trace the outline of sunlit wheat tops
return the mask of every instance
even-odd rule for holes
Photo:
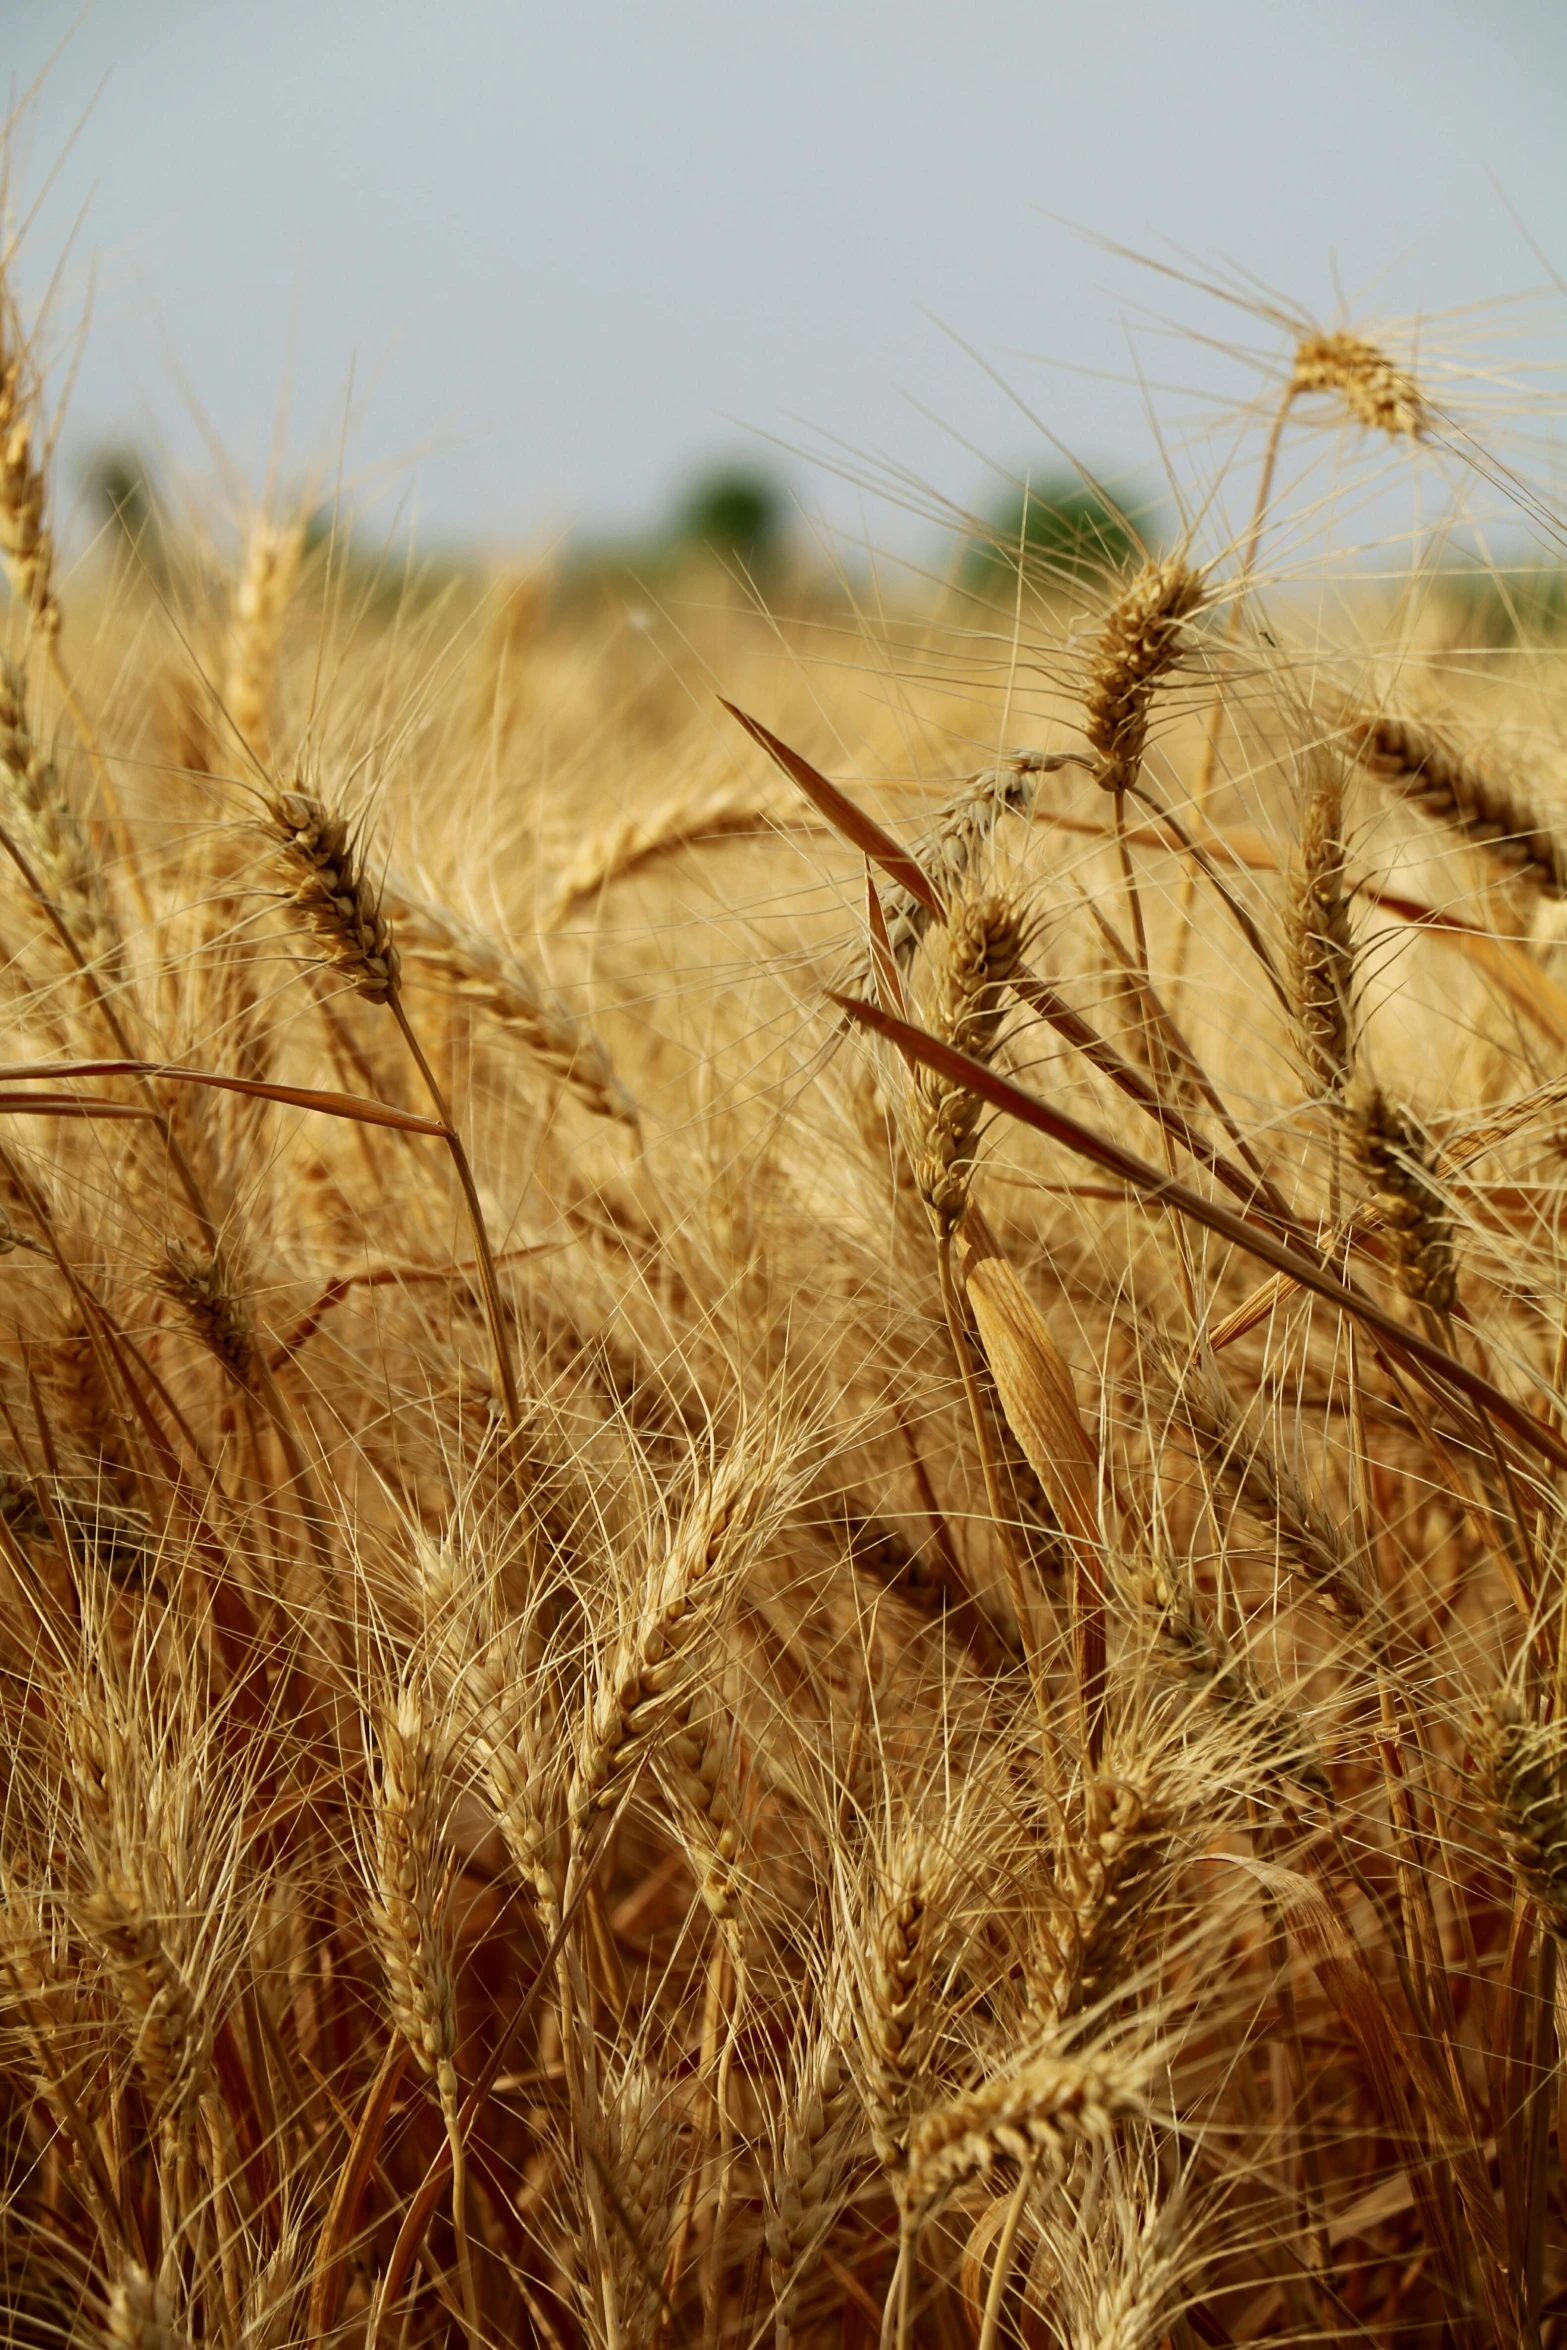
[[[1198,608],[1203,598],[1203,580],[1177,556],[1145,565],[1109,606],[1093,657],[1086,688],[1085,732],[1098,761],[1097,778],[1104,790],[1120,791],[1136,782],[1145,753],[1153,698],[1173,670],[1182,647],[1182,625]]]
[[[1450,1312],[1456,1299],[1456,1262],[1451,1214],[1434,1177],[1432,1144],[1411,1112],[1397,1105],[1370,1078],[1359,1081],[1349,1097],[1347,1127],[1351,1151],[1386,1231],[1393,1254],[1399,1286],[1410,1299],[1440,1318]]]
[[[37,446],[37,401],[20,353],[8,353],[0,333],[0,545],[14,593],[42,634],[55,634],[59,625],[59,609],[54,590],[52,538],[45,524],[46,481]]]
[[[994,1051],[1006,1005],[1006,988],[1021,955],[1021,921],[1016,904],[994,893],[968,895],[952,902],[945,925],[930,931],[931,982],[930,1027],[940,1038],[979,1060],[988,1061]],[[961,1220],[968,1198],[982,1107],[977,1097],[941,1074],[921,1066],[913,1076],[910,1112],[910,1155],[916,1182],[938,1232],[948,1232]]]
[[[113,978],[122,952],[120,931],[109,898],[102,865],[85,826],[68,799],[56,767],[34,739],[28,717],[25,685],[18,669],[0,655],[0,822],[8,828],[42,898],[50,905],[84,963]]]
[[[1288,938],[1290,974],[1300,1053],[1309,1076],[1324,1093],[1339,1094],[1349,1077],[1353,1058],[1354,955],[1345,882],[1345,852],[1343,836],[1343,774],[1338,760],[1328,751],[1316,751],[1306,760],[1301,799],[1300,855],[1292,867]]]
[[[280,844],[280,861],[291,888],[292,902],[322,947],[329,962],[371,1003],[386,1003],[396,991],[400,962],[379,897],[365,870],[362,846],[348,820],[307,789],[296,787],[270,797],[267,804]]]
[[[1418,384],[1373,343],[1346,331],[1307,334],[1297,346],[1290,386],[1292,393],[1332,392],[1339,396],[1352,416],[1367,429],[1398,437],[1420,438],[1430,426],[1429,410]]]
[[[1473,1741],[1481,1788],[1510,1863],[1552,1934],[1567,1942],[1567,1764],[1561,1723],[1531,1721],[1516,1699],[1501,1694],[1491,1700],[1478,1721]]]
[[[1534,803],[1520,783],[1491,774],[1437,726],[1410,716],[1383,711],[1353,716],[1347,723],[1347,738],[1368,773],[1387,783],[1431,820],[1443,824],[1550,898],[1567,898],[1567,835]]]

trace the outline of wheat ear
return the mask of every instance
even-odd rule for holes
[[[6,356],[4,332],[0,329],[0,546],[15,597],[28,611],[32,625],[41,636],[52,639],[58,632],[61,617],[53,583],[53,541],[45,522],[47,479],[36,450],[38,399],[19,351]]]
[[[230,623],[224,698],[228,716],[256,760],[264,766],[270,749],[268,724],[282,626],[298,575],[305,542],[304,521],[297,519],[280,525],[258,512],[248,529]]]
[[[996,1049],[1006,1006],[1006,988],[1021,959],[1022,922],[1017,905],[1006,897],[992,894],[958,897],[949,905],[946,923],[929,934],[933,986],[926,1020],[936,1036],[986,1064]],[[938,1237],[948,1237],[962,1219],[968,1201],[982,1107],[976,1095],[921,1064],[911,1077],[909,1154],[915,1179]]]
[[[459,999],[487,1013],[592,1114],[637,1127],[638,1113],[598,1036],[516,956],[481,929],[400,884],[389,885],[383,899],[397,925],[397,936],[408,966],[434,975]]]
[[[1434,1147],[1413,1114],[1392,1102],[1369,1078],[1355,1087],[1348,1104],[1348,1135],[1351,1151],[1390,1244],[1398,1284],[1408,1298],[1439,1320],[1451,1313],[1457,1294],[1455,1250],[1451,1216],[1434,1177]]]
[[[840,2045],[841,2029],[828,2024],[804,2040],[777,2129],[775,2161],[763,2181],[766,2209],[764,2234],[775,2277],[775,2325],[778,2350],[785,2350],[801,2296],[818,2263],[824,2243],[843,2198],[845,2176],[861,2132],[857,2103]]]
[[[1370,341],[1345,331],[1321,332],[1312,329],[1298,339],[1290,374],[1270,424],[1252,517],[1234,588],[1196,795],[1198,807],[1205,810],[1215,774],[1226,710],[1224,686],[1231,662],[1271,500],[1278,455],[1289,414],[1298,397],[1315,392],[1337,393],[1350,417],[1370,430],[1415,442],[1425,437],[1431,415],[1418,383]]]
[[[169,2296],[139,2262],[127,2261],[109,2290],[101,2339],[105,2350],[182,2350],[182,2340]]]
[[[479,1264],[489,1332],[508,1426],[514,1430],[521,1424],[521,1409],[505,1311],[484,1215],[468,1154],[455,1128],[436,1077],[406,1016],[399,989],[399,957],[379,896],[366,871],[362,844],[346,819],[296,779],[295,787],[269,796],[266,803],[293,904],[329,961],[368,1002],[389,1005],[439,1118],[467,1208]]]
[[[1422,439],[1430,429],[1430,410],[1419,384],[1407,371],[1397,366],[1379,346],[1350,331],[1308,332],[1297,344],[1287,396],[1317,393],[1335,393],[1352,419],[1366,429],[1395,438]]]
[[[573,1831],[579,1840],[594,1810],[612,1809],[645,1759],[669,1741],[687,1736],[701,1702],[698,1674],[701,1652],[741,1574],[776,1521],[785,1493],[781,1438],[740,1441],[688,1497],[668,1546],[650,1563],[634,1613],[605,1659],[578,1745],[568,1804]]]
[[[971,2178],[987,2176],[999,2157],[1025,2163],[1042,2155],[1057,2163],[1075,2140],[1107,2138],[1116,2121],[1145,2112],[1146,2064],[1044,2053],[926,2115],[915,2129],[909,2144],[905,2191],[908,2208],[927,2221],[954,2190]]]
[[[759,796],[752,787],[698,790],[682,787],[646,814],[627,813],[589,834],[559,876],[542,919],[543,928],[558,930],[585,901],[601,897],[610,887],[689,847],[726,839],[767,836],[771,827],[781,825],[800,830],[797,801],[791,793],[787,798]]]
[[[1048,2001],[1052,2021],[1061,2021],[1103,1995],[1107,1984],[1120,1970],[1135,1923],[1138,1898],[1150,1885],[1163,1844],[1163,1823],[1153,1787],[1144,1777],[1091,1778],[1083,1788],[1078,1815],[1064,1834],[1057,1854],[1054,1914],[1041,1925],[1056,1954],[1055,1982]]]
[[[452,2213],[470,2344],[478,2350],[477,2311],[465,2209],[466,2163],[460,2123],[456,1999],[451,1960],[452,1934],[443,1906],[446,1869],[446,1823],[441,1751],[424,1691],[405,1680],[391,1705],[383,1705],[373,1727],[371,1787],[373,1822],[371,1913],[393,2018],[420,2066],[434,2081],[452,2155]]]
[[[1179,659],[1183,624],[1197,611],[1203,599],[1203,579],[1176,556],[1145,565],[1108,607],[1091,663],[1085,693],[1085,732],[1096,760],[1096,778],[1105,790],[1120,793],[1136,784],[1145,754],[1152,702]]]
[[[1301,850],[1291,869],[1288,915],[1289,978],[1301,1058],[1312,1081],[1325,1094],[1340,1096],[1350,1077],[1354,1056],[1354,949],[1346,890],[1342,767],[1332,752],[1320,748],[1308,756],[1301,799]]]
[[[1368,773],[1389,785],[1432,821],[1441,823],[1550,898],[1567,898],[1567,838],[1544,817],[1518,785],[1490,774],[1438,727],[1407,715],[1381,712],[1351,717],[1346,739]]]
[[[102,866],[82,821],[67,796],[54,763],[37,744],[29,723],[24,682],[11,662],[0,655],[0,783],[8,816],[38,893],[54,908],[82,962],[104,986],[114,986],[123,975],[123,939],[109,899]]]
[[[1550,1933],[1560,1942],[1567,1943],[1567,1755],[1560,1723],[1531,1721],[1515,1698],[1504,1694],[1492,1698],[1481,1715],[1472,1742],[1482,1792],[1513,1871]]]

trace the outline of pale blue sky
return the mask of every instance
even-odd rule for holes
[[[285,380],[292,383],[290,458],[331,464],[351,367],[361,403],[351,443],[361,477],[415,486],[423,533],[504,539],[570,522],[603,528],[648,517],[703,457],[771,433],[804,450],[829,433],[967,502],[988,496],[979,450],[1012,464],[1038,450],[1030,428],[953,336],[971,344],[1086,460],[1109,468],[1150,457],[1126,325],[1140,307],[1233,333],[1221,314],[1097,249],[1051,215],[1139,248],[1223,253],[1307,307],[1335,309],[1335,277],[1376,309],[1447,311],[1544,280],[1508,205],[1567,279],[1567,6],[1529,0],[894,0],[656,0],[95,0],[0,0],[0,55],[20,88],[63,40],[27,135],[21,189],[35,193],[77,132],[25,250],[24,281],[38,290],[79,214],[61,317],[97,270],[92,330],[73,403],[70,449],[99,437],[162,438],[181,463],[201,459],[197,404],[232,455],[260,473]],[[1246,376],[1215,355],[1181,355],[1144,336],[1144,366],[1246,395]],[[857,491],[797,458],[790,473],[808,508],[854,528]],[[896,540],[902,525],[871,508],[871,536]]]

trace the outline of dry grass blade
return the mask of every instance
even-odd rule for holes
[[[918,863],[894,838],[771,731],[726,700],[722,705],[796,784],[842,836],[880,866],[930,917],[945,919],[942,899]]]
[[[0,1068],[0,1082],[24,1078],[107,1077],[124,1076],[191,1085],[274,1102],[364,1124],[376,1125],[444,1139],[448,1131],[442,1122],[386,1104],[331,1090],[288,1086],[209,1071],[192,1070],[164,1063],[123,1060],[107,1060],[18,1065]]]

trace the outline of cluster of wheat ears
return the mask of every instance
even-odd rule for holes
[[[847,590],[776,613],[716,571],[669,625],[515,586],[401,592],[274,500],[231,539],[195,523],[59,565],[36,348],[7,298],[0,366],[0,542],[11,583],[0,690],[0,2291],[8,2344],[179,2347],[1004,2345],[1124,2350],[1275,2339],[1543,2345],[1567,2319],[1567,1612],[1567,993],[1553,971],[1567,871],[1550,641],[1470,661],[1440,581],[1347,589],[1339,639],[1260,575],[1281,465],[1311,435],[1339,466],[1501,474],[1381,343],[1299,327],[1261,410],[1246,527],[1111,576],[1018,569],[1008,612],[933,594],[858,612]]]

